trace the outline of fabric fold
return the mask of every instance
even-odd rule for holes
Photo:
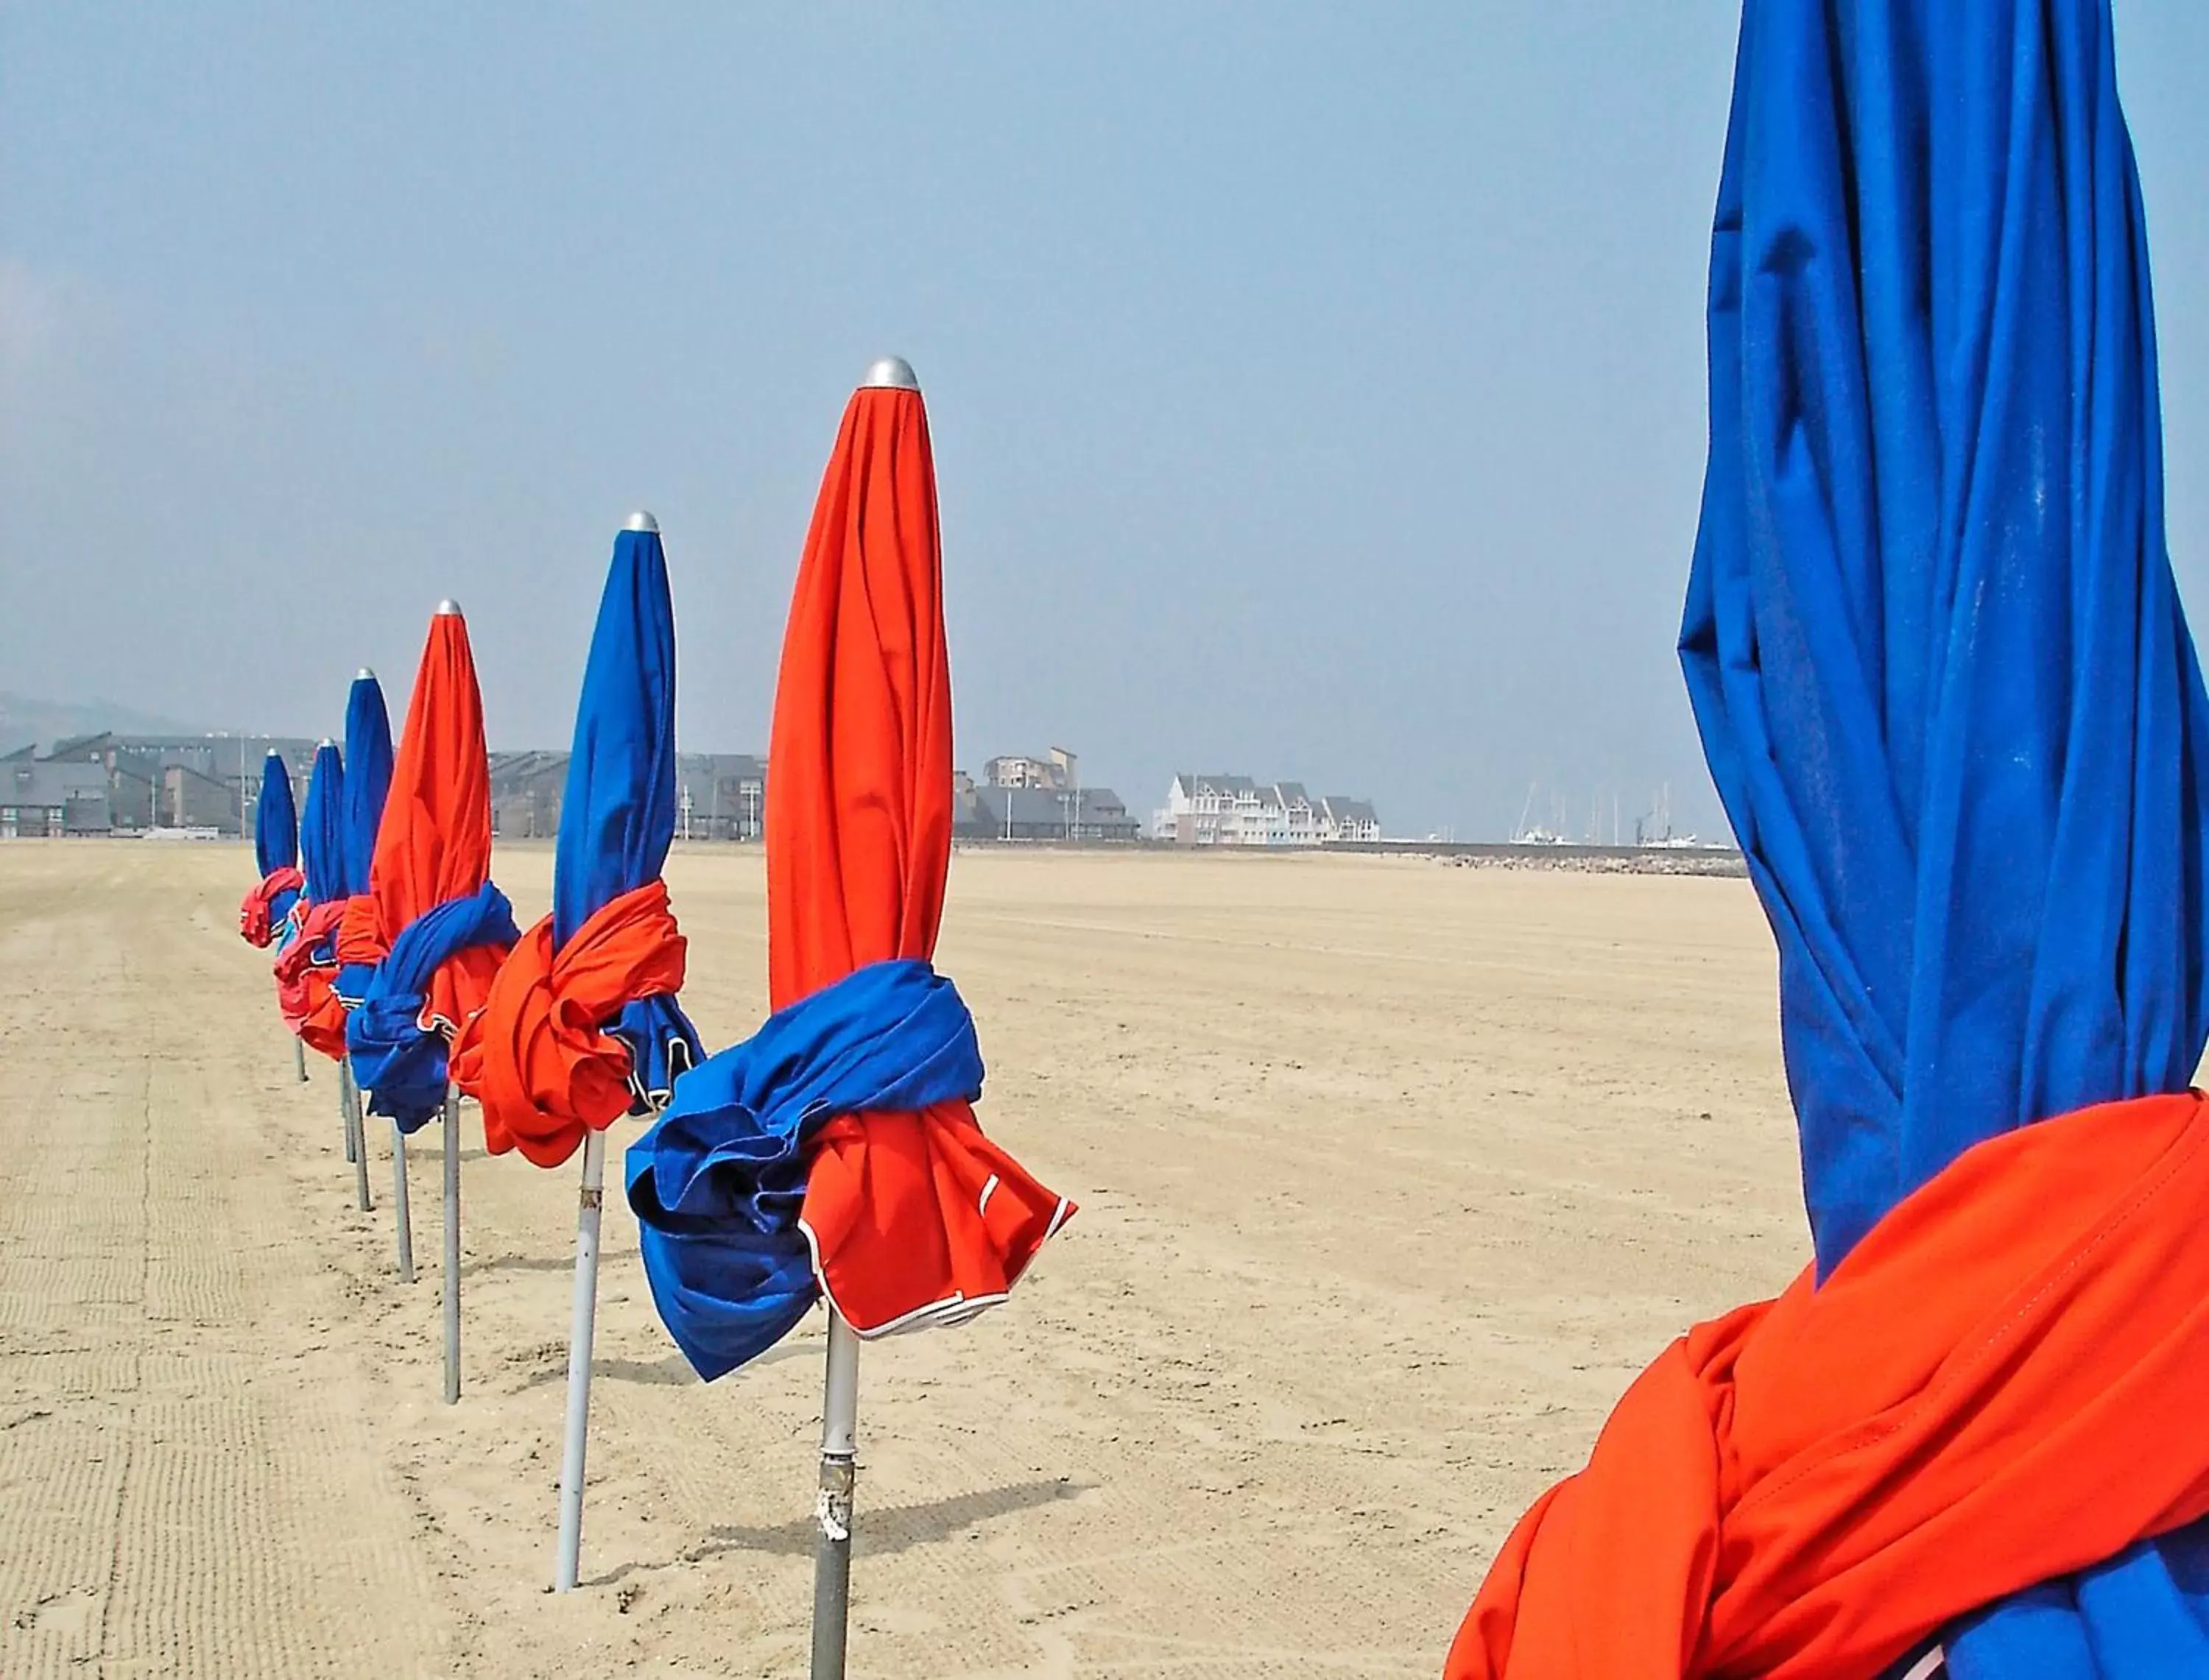
[[[710,1058],[678,1081],[665,1114],[627,1151],[626,1177],[648,1278],[663,1318],[693,1366],[711,1381],[763,1352],[799,1321],[820,1294],[804,1230],[810,1147],[826,1126],[846,1117],[907,1114],[979,1097],[984,1074],[971,1016],[953,985],[921,960],[870,963],[770,1017],[752,1038]]]
[[[243,896],[239,912],[240,936],[255,948],[267,948],[299,897],[305,877],[296,865],[281,865],[267,874]]]
[[[502,957],[520,938],[507,897],[488,880],[472,894],[432,906],[401,930],[367,982],[364,996],[347,1020],[347,1044],[358,1082],[368,1096],[369,1111],[391,1118],[410,1135],[438,1112],[448,1093],[448,1045],[465,1024],[442,1012],[435,998],[436,978],[451,964],[470,963],[485,971],[479,996]]]
[[[2200,1430],[2199,1397],[2209,1386],[2209,1246],[2199,1239],[2200,1209],[2209,1203],[2209,1108],[2190,1093],[2092,1107],[1979,1143],[1872,1228],[1821,1287],[1809,1269],[1778,1299],[1743,1307],[1677,1340],[1628,1388],[1584,1470],[1552,1490],[1522,1520],[1496,1560],[1449,1655],[1447,1680],[1670,1680],[1720,1676],[1848,1680],[1875,1674],[1953,1620],[2006,1594],[2087,1566],[2209,1514],[2209,1434]]]
[[[482,1103],[487,1149],[494,1154],[517,1149],[538,1166],[557,1166],[580,1148],[587,1129],[605,1129],[625,1113],[647,1111],[653,1095],[648,1082],[700,1060],[695,1033],[672,1000],[684,979],[686,942],[676,927],[665,883],[656,879],[609,900],[556,950],[551,916],[536,924],[507,956],[487,994],[485,1008],[462,1030],[453,1056],[453,1077]]]
[[[340,899],[308,906],[291,918],[290,932],[273,963],[280,1012],[288,1028],[313,1049],[336,1060],[346,1053],[344,1004],[331,991],[335,972],[334,936],[343,915],[346,900]]]

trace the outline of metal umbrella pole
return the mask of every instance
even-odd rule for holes
[[[556,1589],[564,1593],[575,1587],[579,1577],[580,1548],[602,1207],[605,1135],[593,1127],[586,1132],[580,1190],[567,1402],[559,1503]]]
[[[831,1304],[829,1313],[822,1451],[816,1514],[818,1526],[810,1680],[843,1680],[846,1670],[851,1546],[854,1515],[856,1466],[856,1421],[859,1341],[856,1334]]]
[[[341,1055],[339,1060],[340,1078],[337,1096],[337,1107],[340,1120],[344,1154],[347,1165],[356,1164],[358,1159],[350,1093],[349,1060]]]
[[[358,1210],[366,1212],[372,1210],[368,1165],[368,1152],[364,1136],[364,1114],[360,1090],[352,1073],[349,1056],[341,1058],[341,1099],[346,1109],[349,1155],[355,1167]]]
[[[394,1201],[397,1239],[398,1268],[402,1282],[412,1285],[416,1276],[412,1254],[406,1135],[394,1118],[391,1123],[394,1172]]]
[[[292,1045],[295,1054],[295,1066],[297,1082],[308,1082],[309,1076],[304,1058],[304,1041],[295,1035],[292,1039]]]
[[[460,1390],[460,1216],[459,1093],[456,1086],[448,1085],[443,1111],[443,1181],[445,1400],[447,1404],[457,1404]]]

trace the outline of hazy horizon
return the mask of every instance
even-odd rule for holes
[[[660,517],[677,591],[683,750],[763,750],[791,572],[843,400],[873,356],[908,356],[927,388],[940,475],[960,764],[1061,744],[1145,815],[1176,770],[1237,770],[1374,799],[1391,833],[1507,834],[1538,780],[1577,834],[1598,794],[1626,828],[1666,781],[1678,827],[1721,832],[1672,651],[1702,477],[1704,273],[1739,9],[1730,0],[1655,6],[930,8],[382,9],[340,16],[274,4],[6,9],[0,30],[0,690],[308,738],[336,732],[353,669],[375,665],[400,710],[431,605],[451,595],[468,611],[494,746],[562,746],[613,532],[639,504]],[[2209,437],[2208,111],[2194,85],[2209,56],[2209,10],[2187,0],[2118,0],[2118,55],[2159,287],[2169,521],[2182,587],[2201,608]]]

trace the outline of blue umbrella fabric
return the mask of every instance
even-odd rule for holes
[[[363,668],[350,686],[346,712],[344,754],[347,769],[344,809],[344,882],[346,896],[360,902],[347,912],[351,937],[340,931],[340,965],[333,989],[350,1007],[364,999],[376,962],[371,930],[372,908],[367,896],[376,840],[392,776],[394,748],[385,698],[374,672]]]
[[[272,749],[264,758],[260,794],[256,810],[254,839],[256,868],[264,878],[283,869],[297,867],[298,861],[298,819],[288,770],[280,754]]]
[[[342,759],[338,746],[326,739],[319,745],[312,763],[301,825],[300,850],[305,900],[312,904],[329,903],[347,897],[345,870],[346,777]]]
[[[2134,157],[2117,96],[2107,0],[1761,0],[1745,10],[1711,268],[1711,456],[1680,651],[1711,768],[1779,942],[1784,1051],[1821,1279],[1901,1200],[1981,1140],[2092,1104],[2185,1089],[2209,1039],[2203,955],[2209,944],[2209,706],[2165,551],[2158,400],[2144,221]],[[2100,1567],[1981,1612],[1946,1641],[1957,1680],[2209,1673],[2209,1544],[2200,1528],[2139,1544]]]
[[[260,793],[255,811],[254,840],[257,879],[240,901],[239,919],[240,936],[256,948],[265,948],[286,922],[299,896],[298,818],[288,772],[281,756],[272,749],[265,757]]]
[[[675,635],[671,584],[660,533],[632,527],[617,534],[585,670],[556,846],[552,918],[553,945],[564,949],[591,917],[617,898],[660,879],[674,836],[677,800],[674,724]],[[633,1112],[665,1105],[675,1076],[703,1059],[696,1033],[671,995],[656,994],[629,1002],[611,1030],[633,1052]]]
[[[585,670],[555,856],[553,910],[509,953],[479,1015],[465,1029],[454,1053],[455,1076],[481,1100],[488,1150],[517,1148],[539,1165],[556,1166],[623,1113],[649,1114],[665,1104],[676,1076],[703,1059],[695,1032],[676,1002],[687,957],[660,876],[673,837],[677,798],[674,735],[675,626],[664,545],[649,515],[639,514],[617,539]]]
[[[348,896],[366,894],[376,839],[392,775],[394,748],[385,699],[376,675],[363,669],[349,689],[345,722],[344,756],[347,772],[345,805],[345,894]]]

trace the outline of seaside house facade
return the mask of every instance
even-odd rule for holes
[[[1241,774],[1181,774],[1171,779],[1165,804],[1153,815],[1153,838],[1193,846],[1310,846],[1380,840],[1380,822],[1370,802],[1339,796],[1312,797],[1300,782],[1262,781]]]

